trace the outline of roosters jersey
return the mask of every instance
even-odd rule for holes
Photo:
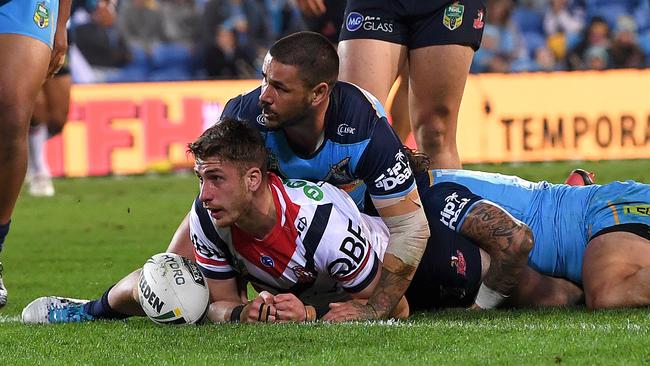
[[[325,118],[324,140],[320,147],[311,155],[301,155],[294,152],[281,129],[272,130],[267,128],[259,103],[261,88],[259,87],[250,92],[231,99],[227,104],[222,115],[245,121],[261,131],[270,154],[271,169],[284,178],[297,178],[315,181],[325,181],[345,190],[353,199],[359,208],[363,210],[366,189],[373,199],[389,198],[404,196],[415,188],[414,179],[401,142],[389,124],[384,109],[374,96],[351,83],[337,82],[330,95],[330,101]]]
[[[214,225],[209,213],[197,198],[190,212],[190,236],[195,248],[195,258],[202,271],[210,279],[225,279],[241,276],[247,279],[259,290],[266,290],[272,293],[292,292],[307,304],[326,306],[331,302],[349,299],[347,293],[360,291],[367,287],[377,273],[388,239],[388,231],[381,219],[361,214],[355,204],[345,192],[325,182],[313,183],[302,180],[282,180],[273,174],[269,174],[269,181],[276,209],[276,226],[264,239],[257,239],[237,227],[220,228]]]

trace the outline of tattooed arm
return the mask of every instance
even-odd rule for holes
[[[496,307],[502,301],[509,296],[517,285],[522,271],[527,263],[528,255],[533,246],[533,236],[529,227],[512,216],[502,208],[490,201],[480,201],[467,214],[461,228],[460,233],[477,243],[480,247],[490,254],[491,264],[479,291],[474,308],[478,307],[483,309]]]

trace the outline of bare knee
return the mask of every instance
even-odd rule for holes
[[[0,140],[5,149],[11,149],[18,145],[27,135],[32,111],[31,104],[26,102],[21,103],[20,99],[14,98],[5,98],[0,94]]]
[[[427,113],[413,117],[413,128],[420,143],[428,147],[434,151],[440,150],[454,143],[455,139],[455,121],[452,121],[452,115],[451,110],[446,104],[438,104]]]

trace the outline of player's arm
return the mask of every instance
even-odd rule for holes
[[[358,174],[363,177],[373,203],[389,230],[390,238],[383,260],[384,269],[379,282],[359,318],[379,318],[388,316],[398,303],[406,291],[424,253],[430,233],[427,221],[406,152],[394,132],[384,120],[378,120],[373,133],[373,137],[362,157],[358,169]]]
[[[48,77],[51,77],[57,73],[64,64],[66,52],[68,47],[67,32],[66,24],[70,15],[72,0],[59,0],[59,7],[57,19],[57,27],[55,31],[54,42],[50,62],[48,68]]]
[[[459,232],[476,243],[490,255],[491,260],[489,269],[486,274],[481,285],[473,308],[489,309],[497,306],[513,293],[517,286],[528,259],[528,255],[533,246],[533,236],[529,227],[509,214],[506,210],[495,204],[486,200],[481,200],[475,204],[468,210],[460,227]]]

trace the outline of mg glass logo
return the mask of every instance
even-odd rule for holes
[[[364,16],[359,13],[355,12],[350,12],[346,20],[346,28],[347,30],[352,32],[357,30],[360,29],[363,23],[363,17]]]

